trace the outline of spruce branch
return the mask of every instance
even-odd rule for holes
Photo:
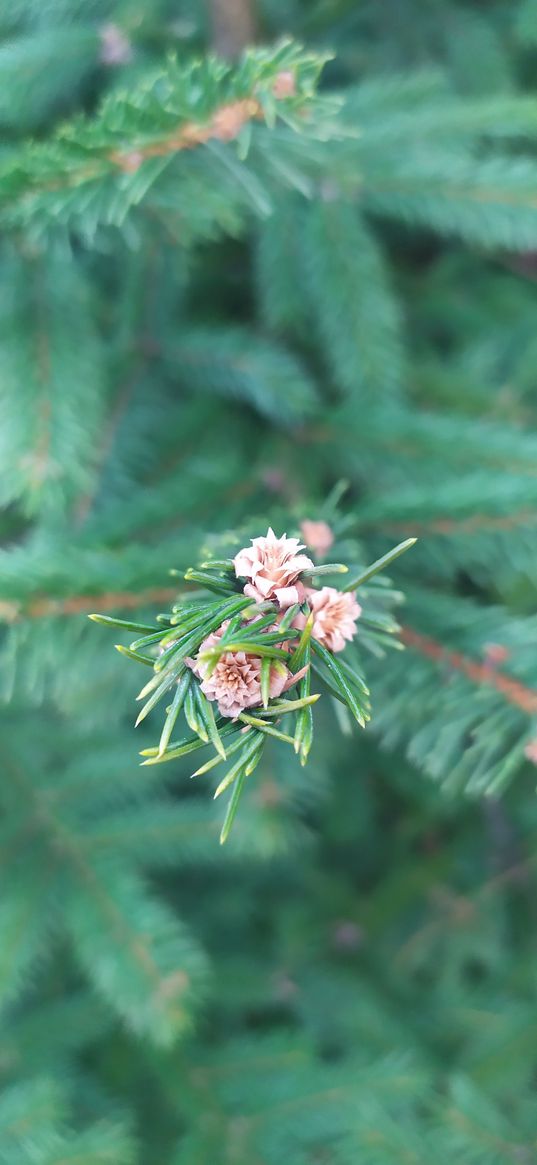
[[[467,518],[454,519],[448,518],[433,518],[427,521],[413,521],[409,523],[387,523],[382,525],[382,529],[388,534],[393,535],[409,533],[415,530],[420,537],[431,535],[451,536],[468,535],[483,532],[508,531],[515,529],[521,526],[533,526],[537,524],[537,511],[527,509],[504,515],[489,515],[480,513],[474,514]],[[368,526],[367,520],[363,522],[364,528]]]
[[[120,169],[129,173],[135,172],[148,159],[155,157],[164,157],[205,144],[211,140],[230,142],[237,138],[245,124],[250,121],[263,118],[263,107],[260,101],[253,96],[224,104],[215,112],[207,123],[186,122],[179,130],[147,144],[138,146],[134,143],[129,149],[113,150],[107,154],[108,160]],[[84,180],[84,171],[81,171],[78,178]]]
[[[227,57],[252,33],[228,19],[256,0],[144,4],[106,0],[17,0],[0,7],[1,126],[0,457],[0,696],[5,777],[0,782],[0,1028],[0,1161],[13,1165],[251,1164],[446,1161],[470,1165],[534,1161],[536,811],[537,487],[535,285],[537,246],[537,2],[361,4],[262,0],[262,35],[287,24],[316,46],[334,45],[338,60],[319,99],[304,72],[272,48],[243,62],[195,61],[216,6],[228,17]],[[229,557],[265,524],[267,504],[279,529],[302,535],[314,563],[286,614],[271,601],[226,622],[219,648],[195,646],[227,584],[239,591]],[[324,583],[342,595],[345,581],[357,585],[356,635],[327,658],[297,625],[315,608],[322,633]],[[209,690],[222,656],[254,655],[257,647],[258,702],[225,720]],[[372,577],[369,564],[411,535],[424,535],[413,553]],[[242,791],[229,853],[217,846],[226,800]],[[200,942],[210,957],[209,1003],[201,1025],[189,1026],[206,979]],[[348,480],[345,513],[324,496],[338,476]],[[167,567],[196,563],[190,587]],[[294,682],[277,698],[280,669]],[[172,43],[180,64],[160,61]],[[405,6],[404,38],[393,11]],[[117,1031],[120,1018],[141,1037]],[[138,746],[151,764],[138,770]]]
[[[49,218],[83,222],[90,202],[99,195],[102,201],[98,211],[99,222],[123,221],[128,209],[143,198],[172,157],[213,142],[230,143],[238,138],[250,122],[263,122],[270,128],[280,118],[302,133],[316,126],[311,116],[316,103],[315,88],[326,56],[308,54],[288,40],[272,48],[251,49],[233,66],[213,56],[180,64],[171,59],[166,66],[150,73],[133,92],[114,92],[107,97],[94,119],[80,117],[60,130],[56,139],[10,152],[0,169],[0,219],[12,226]]]
[[[34,845],[38,854],[42,850],[55,880],[54,921],[58,926],[58,903],[62,901],[62,920],[70,935],[79,960],[107,1002],[116,1009],[133,1031],[144,1034],[163,1046],[171,1044],[177,1034],[188,1024],[188,996],[204,974],[204,960],[179,923],[163,905],[148,895],[142,880],[123,861],[112,870],[97,848],[83,842],[83,820],[74,821],[61,804],[56,804],[49,791],[36,783],[17,755],[7,754],[4,759],[13,789],[5,797],[20,795],[29,806],[29,822],[34,834]],[[48,884],[34,876],[36,896],[49,914],[47,898]],[[61,900],[59,890],[62,880],[69,888],[65,901]]]
[[[161,588],[149,588],[140,592],[105,592],[100,594],[71,596],[65,599],[42,598],[33,600],[26,605],[20,602],[0,600],[0,619],[10,624],[26,619],[45,619],[55,617],[77,616],[95,611],[104,613],[119,610],[132,610],[154,604],[169,604],[178,594],[178,588]]]
[[[257,535],[230,559],[215,555],[184,571],[184,579],[201,587],[187,601],[176,602],[159,627],[139,625],[93,612],[89,617],[96,622],[138,635],[129,645],[115,644],[121,655],[152,668],[153,674],[137,698],[146,700],[135,721],[137,727],[164,697],[168,704],[158,746],[142,749],[143,765],[151,767],[179,759],[210,746],[218,754],[196,768],[196,776],[212,771],[215,762],[226,762],[235,751],[237,756],[216,789],[215,798],[233,786],[220,840],[226,841],[245,782],[258,765],[269,736],[293,747],[305,765],[313,738],[312,708],[320,697],[310,690],[310,671],[315,671],[328,689],[346,706],[363,729],[369,717],[369,692],[357,660],[352,665],[338,656],[356,636],[363,609],[354,592],[362,583],[371,585],[374,577],[416,542],[409,538],[357,575],[350,587],[316,586],[317,575],[349,573],[347,563],[328,563],[317,568],[298,537],[277,536],[270,526],[265,535]],[[366,608],[360,635],[364,644],[382,655],[400,629],[380,602],[368,613],[368,589],[363,589]],[[181,713],[190,733],[171,741],[172,731]],[[282,718],[291,716],[291,732],[280,731]],[[389,607],[394,593],[382,596]]]
[[[485,663],[480,664],[461,653],[447,648],[430,636],[424,635],[410,627],[402,626],[400,640],[408,647],[438,664],[444,664],[467,677],[477,684],[494,688],[509,703],[531,716],[537,714],[537,690],[530,688],[516,680],[503,674]]]

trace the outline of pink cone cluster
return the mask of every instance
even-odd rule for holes
[[[299,576],[314,567],[311,559],[302,552],[305,548],[297,538],[277,537],[270,527],[266,536],[253,539],[251,547],[241,549],[233,560],[237,578],[246,579],[243,592],[257,602],[271,601],[276,603],[282,611],[296,603],[306,603],[313,614],[312,636],[332,652],[340,652],[356,633],[356,622],[362,611],[353,593],[342,592],[327,586],[317,589],[305,586]],[[201,645],[196,659],[187,661],[201,681],[201,688],[208,699],[217,703],[221,715],[235,719],[244,709],[261,705],[261,659],[254,654],[243,652],[223,652],[210,675],[207,661],[203,659],[204,654],[219,641],[227,625],[225,622],[220,629],[206,638]],[[279,662],[270,669],[270,697],[277,697],[295,683],[303,672],[293,674]],[[332,533],[325,523],[312,523],[304,531],[304,537],[310,535],[312,548],[315,541],[317,551],[327,549],[333,539]],[[294,619],[293,626],[302,630],[308,617],[301,612]],[[311,526],[323,528],[311,530]]]

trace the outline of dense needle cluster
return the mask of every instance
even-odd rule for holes
[[[185,581],[204,587],[175,604],[170,615],[159,616],[160,627],[156,629],[95,615],[93,619],[141,632],[128,648],[118,645],[118,651],[151,667],[153,675],[138,695],[145,701],[136,723],[141,722],[163,696],[171,697],[158,746],[143,751],[145,765],[161,763],[212,745],[213,756],[192,775],[202,775],[233,755],[233,763],[215,791],[215,797],[233,787],[220,839],[226,841],[245,780],[258,765],[268,736],[292,746],[304,766],[313,740],[312,708],[320,694],[311,692],[312,672],[334,699],[344,704],[362,728],[370,717],[369,694],[358,658],[340,660],[336,658],[357,637],[362,610],[354,595],[357,589],[415,541],[410,538],[352,580],[344,589],[317,583],[326,575],[348,574],[346,563],[314,563],[297,536],[276,535],[270,526],[265,535],[255,537],[231,559],[212,559],[185,573]],[[313,553],[323,554],[334,539],[327,522],[303,522],[302,531]],[[172,732],[181,711],[192,734],[172,742]],[[208,600],[207,589],[217,596]],[[396,622],[388,629],[398,631]]]

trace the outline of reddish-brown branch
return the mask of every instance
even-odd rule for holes
[[[11,624],[25,618],[35,619],[49,617],[79,615],[94,612],[104,613],[111,611],[133,609],[152,604],[169,604],[179,593],[179,587],[171,588],[152,588],[137,593],[127,592],[112,592],[90,595],[79,595],[64,599],[54,599],[46,598],[33,600],[26,606],[19,602],[9,601],[0,601],[0,619]]]
[[[401,632],[401,639],[404,644],[437,663],[444,664],[465,675],[475,683],[493,688],[501,694],[506,701],[516,706],[529,715],[537,715],[537,691],[527,687],[520,682],[507,676],[496,670],[488,663],[477,663],[459,652],[450,650],[430,637],[424,635],[405,625]]]
[[[399,534],[410,533],[420,537],[426,534],[437,534],[446,536],[471,534],[483,531],[500,531],[513,529],[521,525],[537,525],[537,510],[522,510],[508,515],[492,515],[476,514],[460,520],[448,518],[436,519],[429,522],[416,522],[390,523],[383,526],[384,530]]]
[[[252,97],[231,102],[221,107],[213,116],[207,124],[203,125],[193,122],[187,122],[177,131],[157,141],[129,150],[113,150],[108,156],[111,161],[121,169],[128,172],[135,171],[148,158],[168,155],[186,149],[190,149],[214,139],[227,142],[236,138],[244,125],[251,120],[262,118],[263,112],[260,102]]]
[[[166,156],[202,145],[212,139],[228,142],[237,138],[242,127],[249,121],[263,119],[263,107],[257,98],[251,96],[222,105],[205,124],[188,122],[164,137],[138,145],[134,144],[126,149],[112,150],[102,157],[70,171],[59,179],[35,185],[30,193],[37,193],[43,189],[49,191],[76,186],[88,181],[102,178],[107,169],[106,163],[110,163],[126,173],[135,172],[145,160],[153,157]],[[276,100],[294,95],[295,78],[291,72],[284,72],[274,78],[273,93]]]
[[[12,624],[26,618],[33,619],[82,615],[93,612],[107,613],[112,611],[131,610],[152,604],[167,605],[179,594],[179,587],[150,588],[140,592],[108,592],[90,595],[80,595],[58,600],[47,598],[32,600],[27,606],[13,601],[0,601],[0,619]],[[508,702],[530,715],[537,715],[537,691],[498,671],[490,662],[478,663],[459,652],[448,649],[434,639],[419,632],[408,626],[404,626],[399,637],[405,645],[437,663],[446,665],[471,679],[473,683],[494,688]]]

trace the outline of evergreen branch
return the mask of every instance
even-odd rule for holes
[[[199,124],[195,122],[187,122],[178,130],[161,138],[142,146],[110,151],[106,156],[113,165],[126,172],[134,172],[148,159],[155,157],[164,157],[205,144],[212,139],[229,142],[237,138],[246,123],[250,121],[263,118],[263,107],[260,101],[253,96],[222,105],[213,115],[207,124]],[[89,168],[79,170],[78,181],[88,176],[93,176],[94,172]]]
[[[537,524],[537,511],[529,510],[522,510],[516,513],[495,516],[482,514],[477,514],[459,520],[450,518],[432,519],[426,522],[420,521],[409,523],[391,523],[381,526],[384,532],[395,535],[416,532],[421,537],[428,535],[435,534],[448,536],[500,531],[516,529],[521,526],[532,526]],[[364,528],[377,523],[366,521],[361,523]]]
[[[88,861],[75,836],[69,834],[64,825],[48,806],[45,799],[34,786],[21,767],[8,757],[7,764],[10,777],[19,785],[22,795],[34,804],[35,818],[49,835],[52,840],[51,851],[61,853],[68,861],[90,893],[95,894],[105,914],[109,916],[111,924],[118,929],[121,941],[125,943],[139,967],[152,983],[158,986],[160,979],[159,972],[149,949],[131,932],[129,919],[120,914],[114,901],[109,898],[105,883],[99,880],[94,869]]]
[[[11,779],[32,811],[42,840],[59,877],[65,879],[69,892],[64,907],[64,920],[81,963],[102,994],[134,1030],[153,1038],[157,1044],[168,1045],[188,1022],[189,996],[205,970],[203,957],[186,935],[179,920],[158,901],[148,895],[140,878],[124,864],[102,864],[81,845],[80,831],[53,806],[45,791],[38,787],[18,759],[7,754],[6,761]]]
[[[262,2],[264,36],[287,22],[313,46],[334,45],[339,58],[320,99],[315,96],[320,59],[293,46],[257,48],[230,64],[203,52],[211,11],[250,12],[256,0],[208,0],[208,5],[136,4],[111,0],[15,0],[0,12],[0,224],[4,231],[0,301],[0,622],[0,694],[6,775],[0,783],[0,864],[5,889],[0,907],[0,1161],[19,1165],[132,1165],[139,1159],[177,1165],[294,1161],[490,1165],[535,1157],[534,1071],[537,1000],[532,943],[536,878],[537,643],[537,487],[535,287],[537,272],[537,0],[484,5],[406,0],[403,44],[394,4]],[[183,654],[198,655],[219,601],[193,592],[200,583],[240,591],[229,562],[262,520],[294,533],[308,519],[334,548],[308,547],[320,567],[299,581],[321,587],[330,556],[350,563],[362,609],[355,638],[330,663],[290,626],[308,604],[231,619],[220,645],[258,655],[259,703],[232,721],[203,699]],[[166,704],[164,732],[151,750],[142,724],[140,747],[152,766],[138,771],[126,710],[137,677],[84,618],[93,612],[144,662],[140,702]],[[243,788],[242,823],[230,855],[220,856],[221,801],[211,801],[221,736],[227,797]],[[424,535],[414,555],[385,577],[356,579],[360,566],[412,535]],[[370,718],[361,669],[368,652],[375,728],[345,741],[330,728],[334,696],[341,733],[353,730],[347,706]],[[205,980],[205,946],[214,969],[205,1019],[170,1056],[165,1046],[190,1023]],[[318,743],[305,772],[301,767],[310,749],[314,669],[327,687],[316,714]],[[288,646],[284,698],[270,697],[274,654]],[[198,562],[191,585],[168,567]],[[245,784],[265,742],[262,774]],[[393,610],[406,600],[401,641]],[[518,795],[498,800],[518,776]],[[176,787],[194,768],[197,784]],[[145,1044],[117,1029],[121,1019]],[[161,62],[171,43],[179,59]]]
[[[244,401],[259,413],[281,426],[302,422],[314,411],[316,400],[316,386],[305,365],[286,347],[259,335],[252,344],[252,331],[227,325],[223,327],[200,328],[191,326],[186,338],[175,339],[163,354],[165,362],[174,378],[183,383],[186,391],[221,396],[230,400]]]
[[[0,458],[3,474],[0,490],[0,502],[4,505],[21,500],[28,514],[41,512],[57,516],[64,513],[77,496],[93,483],[95,446],[104,417],[108,389],[103,349],[96,325],[93,291],[81,265],[52,252],[45,257],[28,259],[18,255],[4,256],[4,287],[0,302],[0,359],[2,366],[2,419],[0,425]],[[67,462],[61,453],[67,442],[73,455]],[[68,393],[61,391],[66,383],[71,387]]]
[[[114,407],[103,428],[96,459],[96,470],[101,471],[113,447],[114,438],[118,428],[128,409],[135,388],[146,358],[142,357],[126,383],[122,385],[117,395]],[[75,522],[76,526],[82,526],[90,514],[100,482],[100,475],[97,471],[91,488],[81,495],[76,504],[75,511]]]
[[[404,369],[399,312],[392,291],[383,255],[369,226],[353,206],[339,200],[309,203],[303,229],[303,269],[299,279],[308,290],[316,333],[322,337],[337,386],[352,397],[355,406],[373,403],[381,390],[388,400],[400,396],[404,380]]]
[[[459,652],[448,649],[431,637],[417,632],[412,627],[404,626],[401,631],[401,640],[407,646],[436,663],[448,665],[458,672],[463,674],[475,683],[493,688],[502,695],[507,702],[517,707],[530,716],[537,714],[537,690],[528,687],[520,682],[503,674],[489,665],[477,663]]]
[[[181,591],[176,588],[152,588],[138,593],[128,592],[107,592],[96,595],[79,595],[64,599],[36,599],[26,605],[12,601],[0,600],[0,619],[8,623],[19,622],[26,618],[35,619],[83,615],[94,610],[101,613],[124,609],[135,609],[145,606],[170,603]]]
[[[487,899],[493,898],[501,888],[522,882],[535,869],[537,862],[537,855],[533,854],[513,863],[505,869],[482,882],[472,895],[451,894],[446,886],[446,894],[443,904],[445,908],[439,916],[430,920],[423,926],[414,931],[400,946],[395,957],[396,964],[401,965],[410,961],[413,954],[426,940],[437,934],[445,933],[446,927],[455,929],[467,926],[469,919],[476,920],[480,910],[487,907]]]
[[[537,209],[537,197],[532,192],[511,190],[498,187],[469,186],[441,186],[441,198],[448,201],[495,205],[512,209]],[[428,186],[425,181],[402,178],[391,181],[367,181],[367,192],[374,198],[375,194],[391,193],[395,195],[440,196],[440,187],[434,182]]]
[[[495,155],[481,159],[449,149],[430,158],[410,151],[399,170],[397,162],[391,175],[370,173],[363,184],[361,194],[365,210],[424,226],[429,226],[439,235],[458,237],[474,244],[523,252],[535,246],[537,226],[537,198],[535,194],[536,165],[532,158]]]
[[[458,466],[466,466],[473,471],[478,467],[494,467],[507,473],[536,477],[537,443],[533,433],[524,433],[519,425],[483,419],[477,430],[474,422],[457,412],[428,412],[406,407],[399,409],[390,409],[389,419],[386,409],[382,408],[367,417],[359,415],[360,431],[364,440],[375,444],[389,454],[426,462],[438,457],[449,457]],[[355,441],[356,419],[349,408],[340,410],[330,421],[330,426],[307,434],[312,441],[334,440],[340,446],[345,439]]]
[[[155,801],[151,803],[120,810],[94,822],[85,837],[84,844],[90,853],[108,850],[113,853],[120,847],[123,853],[133,854],[154,866],[169,864],[177,865],[199,857],[201,850],[212,858],[214,851],[214,841],[217,831],[217,821],[212,815],[212,805],[208,811],[186,803],[174,804],[170,801]]]
[[[94,119],[80,117],[62,128],[55,140],[37,145],[33,143],[9,154],[0,171],[0,214],[12,226],[36,216],[84,217],[88,192],[104,193],[104,200],[98,211],[99,221],[122,221],[131,206],[140,201],[170,158],[214,141],[228,143],[238,138],[250,122],[263,121],[271,127],[280,115],[295,128],[303,127],[305,114],[315,98],[316,83],[326,56],[308,54],[289,41],[268,49],[249,49],[233,67],[214,57],[179,64],[171,59],[165,67],[151,72],[133,92],[111,92]],[[104,201],[115,209],[105,209]],[[143,178],[136,177],[142,168]]]

